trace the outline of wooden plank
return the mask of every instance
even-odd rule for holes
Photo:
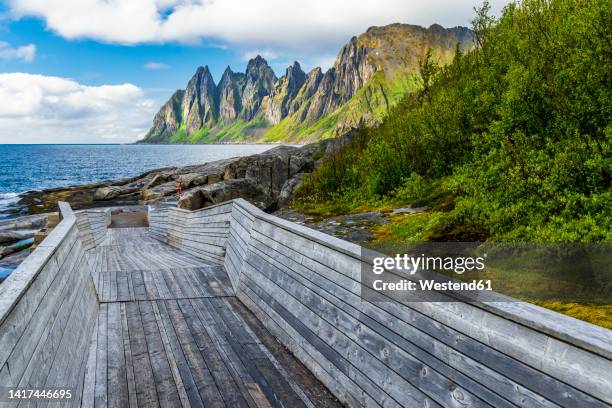
[[[171,303],[168,301],[158,301],[157,304],[160,314],[168,339],[176,365],[183,382],[185,392],[191,406],[203,407],[203,406],[214,403],[215,399],[208,395],[204,398],[200,396],[200,388],[196,382],[196,378],[200,379],[197,372],[195,373],[192,372],[192,367],[187,361],[188,358],[180,341],[169,313],[167,306]],[[221,398],[217,391],[216,396],[217,406],[224,406],[220,404]],[[212,386],[213,392],[217,389]]]
[[[173,376],[181,403],[185,407],[190,407],[190,399],[191,397],[198,406],[202,405],[198,393],[197,395],[195,384],[186,364],[181,350],[175,337],[173,330],[168,326],[168,322],[165,322],[160,309],[164,307],[163,301],[155,301],[150,303],[153,309],[162,340],[163,347]]]
[[[317,349],[307,342],[287,323],[241,281],[241,285],[236,295],[265,325],[268,330],[303,363],[307,366],[309,370],[331,390],[335,396],[348,406],[379,407],[380,405],[365,393],[361,392],[356,384],[352,380],[339,370]]]
[[[131,408],[138,408],[138,403],[135,382],[134,366],[131,349],[126,307],[125,302],[120,305],[122,333],[123,346],[125,357],[125,361],[127,385],[129,406]]]
[[[269,359],[269,355],[262,352],[263,346],[259,344],[259,340],[247,329],[246,323],[231,311],[227,299],[223,298],[214,298],[209,301],[213,306],[219,317],[225,324],[225,332],[233,348],[244,361],[246,359],[252,373],[255,373],[254,378],[259,379],[260,386],[266,394],[280,405],[295,407],[306,407],[306,405],[297,394],[289,383],[276,368]]]
[[[282,403],[267,380],[248,357],[247,351],[240,343],[241,338],[244,342],[245,337],[250,341],[250,336],[242,330],[238,330],[235,326],[233,333],[229,327],[228,322],[224,321],[219,310],[223,308],[224,304],[219,304],[213,299],[202,299],[202,303],[206,308],[216,323],[213,327],[229,346],[233,353],[229,355],[234,359],[236,365],[242,365],[252,379],[259,387],[255,388],[264,394],[254,393],[252,388],[251,392],[256,402],[258,397],[265,398],[270,405],[274,407],[282,407]]]
[[[108,382],[107,380],[108,406],[112,408],[128,407],[127,372],[122,330],[121,305],[118,303],[108,303],[107,308],[108,317],[107,324],[107,338],[108,346],[107,351],[108,357],[107,370]]]
[[[189,331],[184,323],[182,315],[175,301],[158,302],[163,320],[167,330],[172,348],[177,358],[178,367],[184,380],[186,390],[192,405],[223,407],[225,406],[212,376],[208,370],[202,356],[197,349]]]
[[[67,318],[75,298],[74,294],[77,289],[74,284],[70,284],[76,269],[72,260],[66,262],[65,269],[59,269],[49,284],[47,291],[40,298],[40,303],[36,305],[36,310],[31,321],[25,327],[7,360],[13,378],[22,384],[33,384],[42,385],[51,366],[53,356],[59,346],[59,339],[67,322]],[[78,256],[78,251],[72,250],[69,256],[73,259]]]
[[[593,404],[597,405],[597,401],[581,392],[567,387],[561,383],[541,375],[534,377],[528,373],[531,369],[517,362],[506,364],[502,363],[507,357],[495,350],[488,348],[481,343],[475,342],[468,337],[456,333],[448,337],[447,343],[463,348],[462,353],[466,351],[466,346],[476,347],[468,354],[482,363],[482,357],[497,355],[493,360],[489,359],[487,365],[497,370],[502,369],[507,373],[503,374],[508,376],[509,370],[523,370],[523,375],[513,375],[509,378],[525,385],[517,384],[513,385],[506,381],[507,396],[517,401],[527,398],[543,404],[547,403],[537,394],[545,394],[550,398],[559,402],[563,401],[580,400],[582,404]],[[437,307],[426,303],[411,304],[409,308],[405,308],[400,305],[385,303],[378,306],[382,308],[392,308],[396,310],[401,310],[404,314],[412,308],[427,308],[431,310]],[[417,318],[416,323],[424,323],[430,329],[426,332],[435,332],[441,329],[449,330],[442,325],[437,324],[427,315],[422,318]],[[301,264],[325,270],[325,266],[298,255]],[[265,240],[266,246],[276,246],[268,236],[262,236],[262,240]],[[341,280],[337,273],[334,278],[329,278],[331,282]],[[414,325],[414,311],[413,317],[404,319]],[[479,381],[485,377],[475,369]],[[442,316],[439,311],[432,316]],[[537,393],[528,390],[526,387],[534,389]],[[457,341],[457,336],[461,337],[463,341]],[[496,382],[502,377],[497,374]],[[496,375],[489,369],[489,374]],[[542,381],[546,382],[546,386],[542,385]],[[465,321],[465,315],[461,318]],[[502,386],[505,381],[501,380]],[[478,320],[476,318],[467,320]],[[535,377],[539,381],[534,381]]]
[[[184,293],[184,289],[186,292],[186,288],[182,287],[177,278],[178,272],[177,274],[176,269],[168,268],[170,269],[162,270],[158,271],[159,275],[164,279],[169,290],[168,297],[164,297],[164,299],[169,299],[187,297],[186,293]]]
[[[97,357],[96,358],[96,379],[94,395],[94,404],[95,408],[104,408],[108,406],[107,377],[107,369],[108,347],[107,330],[108,308],[108,304],[100,304],[99,308],[98,319]]]
[[[250,377],[247,373],[243,373],[240,366],[227,353],[220,340],[212,327],[215,323],[202,299],[193,299],[189,300],[178,300],[182,311],[189,317],[187,321],[203,356],[206,356],[206,362],[228,406],[233,402],[241,406],[245,404],[250,407],[257,407],[256,402],[246,385],[244,381]],[[234,392],[234,385],[240,392]]]
[[[223,299],[228,305],[227,311],[233,315],[234,317],[250,335],[254,339],[254,343],[248,343],[244,345],[247,348],[258,358],[265,358],[271,363],[292,389],[297,397],[309,408],[315,408],[315,406],[309,397],[289,374],[285,368],[266,347],[263,338],[258,337],[251,327],[251,325],[255,325],[258,330],[262,331],[266,330],[262,323],[257,319],[256,315],[249,311],[248,307],[235,297],[227,297]],[[271,333],[263,334],[263,335],[273,337]],[[290,402],[289,406],[294,405]]]
[[[138,270],[136,271],[131,271],[130,274],[133,290],[133,300],[144,300],[148,299],[147,291],[143,275],[143,271]]]
[[[319,275],[300,264],[295,263],[292,259],[276,251],[277,246],[268,241],[266,247],[262,244],[256,245],[259,250],[269,253],[271,257],[270,262],[282,265],[291,274],[313,289],[321,296],[335,303],[345,311],[384,334],[386,338],[397,343],[405,344],[403,349],[424,361],[453,380],[458,382],[484,396],[485,400],[493,402],[496,406],[501,406],[502,402],[495,400],[496,395],[473,380],[465,377],[463,373],[473,373],[473,378],[498,392],[507,390],[501,394],[506,396],[516,403],[523,403],[527,401],[534,405],[545,405],[543,398],[482,365],[477,363],[427,334],[415,329],[400,318],[386,312],[375,305],[365,302],[358,296],[342,287],[342,279]],[[431,353],[441,360],[433,359],[424,354],[421,350]],[[450,363],[462,372],[455,371],[441,362]],[[342,306],[339,301],[348,302]]]
[[[116,296],[118,301],[122,301],[133,300],[133,294],[130,293],[130,286],[128,282],[128,276],[129,270],[117,270],[117,289]]]
[[[420,391],[444,406],[457,406],[463,403],[476,407],[485,407],[490,405],[414,358],[391,342],[387,342],[381,335],[315,293],[305,286],[253,253],[248,262],[254,262],[255,267],[259,272],[257,279],[259,285],[273,295],[275,299],[293,312],[297,318],[303,321],[310,327],[316,327],[315,332],[332,346],[341,350],[345,348],[347,359],[371,379],[379,383],[386,378],[387,384],[382,383],[385,391],[403,403],[400,395],[408,389],[413,395]],[[384,347],[386,353],[378,357]],[[505,402],[506,406],[511,407],[509,403]]]
[[[136,394],[137,400],[139,406],[152,407],[159,406],[159,404],[153,372],[141,317],[138,302],[130,302],[125,304],[126,315],[128,326],[129,341],[133,364]]]
[[[471,390],[497,406],[502,406],[509,403],[501,400],[498,396],[462,374],[454,371],[437,359],[433,358],[427,353],[422,352],[420,348],[405,339],[423,339],[417,345],[423,346],[428,350],[436,352],[448,347],[443,344],[435,344],[435,340],[427,336],[423,338],[422,334],[415,330],[410,331],[410,335],[404,338],[388,329],[382,324],[364,314],[364,308],[376,314],[374,307],[349,291],[341,291],[336,282],[328,280],[306,269],[301,265],[294,262],[272,249],[274,245],[265,246],[255,243],[255,251],[264,255],[264,251],[270,255],[269,262],[279,268],[283,268],[288,274],[313,291],[319,296],[357,319],[367,327],[372,327],[374,331],[378,332],[393,344],[404,344],[402,349],[437,370]],[[527,389],[517,396],[517,402],[526,400],[541,405],[546,403],[541,397],[529,394]],[[381,316],[379,312],[377,315],[379,320],[388,324],[392,322],[394,327],[399,324],[394,316],[388,315]],[[477,368],[480,377],[487,374],[486,367],[481,366]],[[509,391],[516,393],[517,384],[508,382]],[[496,381],[505,380],[498,374]],[[286,267],[281,261],[289,264]],[[438,353],[439,357],[447,357]]]
[[[181,403],[173,374],[165,350],[160,332],[153,309],[152,303],[147,301],[138,302],[142,320],[144,333],[146,341],[157,392],[160,406],[163,408],[168,407],[176,407],[181,405]]]
[[[350,392],[352,398],[359,401],[358,405],[371,406],[399,406],[399,404],[388,397],[377,385],[373,384],[369,378],[364,376],[352,367],[346,359],[334,349],[320,339],[305,325],[272,299],[269,295],[262,291],[245,275],[245,285],[240,289],[247,293],[254,301],[260,307],[280,326],[302,347],[308,350],[308,354],[317,356],[317,359],[333,377],[340,379],[343,387]],[[432,406],[438,406],[435,402]]]
[[[93,408],[94,406],[96,370],[97,366],[96,362],[97,358],[98,321],[100,317],[96,317],[93,332],[91,337],[86,370],[84,378],[84,386],[81,401],[81,406],[85,408]]]

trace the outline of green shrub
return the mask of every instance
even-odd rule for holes
[[[360,137],[345,149],[329,158],[306,182],[303,191],[313,205],[328,202],[360,204],[389,200],[426,203],[446,212],[444,228],[432,227],[430,238],[440,239],[461,236],[485,236],[493,240],[530,241],[599,241],[612,239],[612,195],[610,184],[612,124],[612,59],[609,54],[612,41],[612,3],[608,0],[526,0],[506,6],[499,20],[488,17],[488,4],[479,9],[473,23],[477,41],[475,49],[467,54],[457,53],[451,64],[441,67],[427,57],[421,64],[421,90],[406,96],[393,108],[380,126],[359,131]]]

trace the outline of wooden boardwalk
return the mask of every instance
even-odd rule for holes
[[[105,242],[88,253],[100,305],[86,368],[82,406],[92,407],[288,407],[333,406],[338,403],[305,369],[297,376],[287,371],[254,332],[266,331],[233,296],[231,283],[223,267],[210,264],[149,237],[147,228],[109,229]],[[292,359],[289,353],[281,348],[281,360]]]
[[[333,407],[341,402],[351,407],[606,408],[612,407],[612,332],[509,298],[502,302],[464,302],[458,292],[444,291],[445,302],[413,302],[392,299],[388,293],[375,300],[361,277],[381,254],[366,252],[363,248],[262,212],[247,201],[239,199],[193,212],[167,206],[149,207],[147,217],[126,215],[118,221],[110,209],[73,212],[67,203],[58,203],[64,219],[0,287],[0,394],[5,386],[46,389],[71,388],[73,400],[56,402],[58,406],[109,407]],[[0,407],[47,406],[43,401],[8,401],[0,396]],[[414,276],[389,270],[397,278],[415,280],[435,275],[427,272]]]

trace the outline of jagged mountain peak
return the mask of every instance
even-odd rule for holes
[[[231,68],[229,64],[225,69],[222,75],[222,79],[223,78],[227,76],[231,76],[234,73]]]
[[[249,60],[247,64],[246,72],[247,76],[261,72],[265,70],[272,70],[268,64],[268,62],[261,55],[257,55],[257,56]]]
[[[254,118],[258,112],[264,98],[272,93],[277,77],[265,59],[259,55],[248,62],[246,72],[246,82],[242,96],[242,109],[241,116],[243,120],[248,121]]]
[[[294,81],[301,82],[299,86],[303,83],[306,77],[306,73],[302,69],[300,65],[297,61],[293,61],[295,62],[287,68],[285,74],[282,78],[288,79],[290,81]]]
[[[320,130],[323,124],[327,136],[331,127],[348,129],[355,124],[375,121],[407,91],[415,87],[414,75],[418,70],[419,62],[430,47],[435,57],[443,64],[452,58],[457,42],[465,49],[473,47],[473,33],[465,27],[444,28],[436,23],[427,28],[414,25],[397,23],[381,27],[370,27],[366,32],[351,38],[340,50],[332,67],[325,72],[318,66],[305,73],[297,60],[288,66],[279,79],[264,57],[257,55],[249,60],[244,72],[233,72],[228,64],[216,85],[208,66],[199,66],[184,91],[175,94],[159,111],[145,142],[218,140],[224,138],[260,137],[267,127],[279,124],[279,130],[271,140],[286,140],[293,137],[292,132],[309,131],[311,125]],[[205,129],[193,137],[187,137],[203,128]],[[173,132],[182,132],[178,138]],[[207,139],[200,139],[203,134]]]

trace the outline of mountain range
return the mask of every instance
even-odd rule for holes
[[[250,141],[257,142],[305,142],[333,136],[360,125],[370,126],[380,122],[389,109],[404,95],[419,88],[418,69],[419,63],[430,48],[434,58],[441,64],[450,62],[458,46],[465,51],[473,47],[473,33],[466,27],[445,28],[436,24],[428,28],[405,24],[394,24],[382,27],[372,27],[358,37],[354,37],[340,50],[333,66],[325,72],[318,67],[306,73],[297,61],[287,68],[283,76],[277,77],[264,58],[257,56],[248,62],[245,73],[233,72],[228,65],[219,82],[215,82],[207,66],[199,67],[184,90],[176,90],[155,116],[151,128],[141,143],[202,143]]]

